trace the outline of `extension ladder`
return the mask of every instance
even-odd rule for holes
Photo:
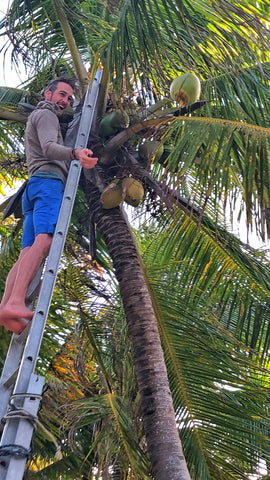
[[[19,480],[23,478],[26,462],[31,454],[31,443],[45,378],[34,373],[51,301],[61,257],[65,242],[81,172],[81,166],[79,160],[73,160],[71,164],[58,219],[49,255],[46,262],[42,280],[41,282],[42,267],[29,287],[27,294],[27,306],[33,307],[38,290],[39,294],[34,315],[32,320],[20,336],[13,334],[0,381],[0,418],[4,424],[0,445],[0,480]],[[75,144],[75,148],[85,148],[87,143],[94,117],[101,79],[102,71],[98,70],[93,80],[91,88],[87,90],[82,111],[80,115]]]

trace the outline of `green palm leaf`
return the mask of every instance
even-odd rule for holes
[[[221,268],[225,263],[221,259],[226,253],[221,251],[219,244],[192,227],[193,221],[181,223],[178,219],[164,236],[162,226],[144,245],[144,259],[147,264],[146,272],[151,289],[165,354],[170,382],[179,424],[179,431],[188,460],[194,467],[194,472],[201,472],[202,478],[246,478],[239,465],[228,461],[236,452],[242,463],[248,462],[255,469],[260,456],[260,445],[268,446],[264,431],[264,425],[267,421],[264,405],[268,402],[265,372],[252,361],[267,353],[262,343],[269,344],[269,334],[267,326],[268,312],[260,310],[260,328],[257,315],[261,304],[266,302],[269,290],[265,288],[265,281],[269,285],[268,267],[255,279],[250,270],[250,280],[246,270],[248,261],[239,245],[239,263],[235,263],[236,242],[227,246],[228,254],[226,268]],[[223,301],[222,313],[217,302],[217,297]],[[249,435],[252,430],[253,437],[252,449],[249,442]],[[254,342],[258,329],[262,337]],[[229,252],[234,247],[234,262]],[[262,322],[266,326],[262,334]],[[254,296],[249,293],[254,287]],[[248,415],[254,410],[254,417]]]
[[[159,327],[179,429],[192,477],[202,480],[244,479],[255,470],[262,455],[268,460],[268,422],[269,308],[269,261],[267,256],[253,250],[237,240],[223,224],[228,212],[238,218],[245,204],[247,225],[255,225],[263,238],[269,230],[269,136],[269,8],[266,1],[212,2],[137,0],[113,2],[61,2],[61,19],[54,2],[23,2],[15,0],[8,15],[1,23],[2,33],[7,32],[13,46],[13,58],[15,62],[22,56],[29,70],[45,72],[27,82],[40,92],[51,73],[72,72],[78,53],[84,65],[104,63],[105,73],[100,112],[105,112],[108,86],[113,106],[136,97],[148,104],[138,109],[145,129],[137,126],[135,139],[128,129],[104,144],[125,153],[146,138],[156,138],[170,147],[170,154],[162,165],[154,160],[148,172],[153,178],[146,195],[150,214],[158,216],[159,224],[151,223],[147,212],[147,235],[141,223],[138,238],[145,265],[145,272]],[[76,369],[55,369],[71,388],[75,403],[72,420],[52,417],[51,427],[59,439],[58,427],[65,422],[67,432],[78,431],[78,443],[83,449],[80,465],[87,456],[88,464],[108,467],[117,457],[126,473],[131,464],[138,476],[144,477],[148,468],[141,428],[137,428],[135,441],[132,435],[133,426],[141,423],[139,404],[122,308],[115,293],[116,288],[108,252],[98,234],[98,260],[108,271],[107,287],[99,292],[97,305],[91,306],[97,287],[87,273],[90,264],[81,249],[89,248],[87,237],[88,219],[85,213],[83,228],[75,218],[52,308],[39,370],[44,372],[52,359],[58,341],[65,346],[61,353],[68,364],[75,359],[69,342],[74,320],[77,327],[83,327],[90,343],[78,338],[88,359],[87,368],[76,359]],[[169,98],[169,86],[175,74],[187,70],[195,72],[202,81],[203,108],[186,116],[174,116],[176,107]],[[159,212],[153,201],[153,184],[174,201],[173,218]],[[179,194],[192,201],[196,211],[185,208],[183,214],[177,210]],[[100,431],[85,446],[86,430],[80,435],[80,424],[92,433],[102,419]],[[3,112],[15,108],[19,98],[3,96]],[[104,167],[105,184],[115,174]],[[155,111],[151,109],[161,98],[166,102]],[[6,147],[12,147],[8,134],[2,137]],[[50,475],[56,475],[57,465],[52,465]],[[139,467],[137,453],[143,466]]]

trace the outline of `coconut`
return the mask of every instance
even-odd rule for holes
[[[168,144],[164,144],[164,146],[163,153],[160,159],[158,160],[160,164],[167,168],[168,165],[168,158],[171,153],[172,152],[174,148],[173,145]]]
[[[126,177],[122,182],[122,197],[126,203],[127,203],[135,207],[137,207],[142,200],[144,195],[144,189],[141,183],[135,179],[131,177]]]
[[[119,109],[115,111],[108,114],[100,121],[98,131],[99,135],[103,138],[105,138],[114,135],[120,131],[128,127],[129,123],[129,117],[127,113]]]
[[[115,130],[119,131],[128,127],[129,125],[129,117],[127,113],[123,110],[123,111],[119,109],[110,114],[111,125],[113,126]]]
[[[107,209],[109,209],[117,207],[122,201],[123,200],[122,195],[122,188],[121,184],[118,179],[107,186],[102,193],[100,198],[101,202],[102,208]]]
[[[110,119],[111,114],[107,114],[109,115],[104,116],[100,122],[98,128],[98,133],[100,137],[105,138],[111,136],[115,134],[115,130],[111,123],[111,117]]]
[[[162,143],[158,141],[155,140],[151,141],[145,141],[142,145],[141,143],[138,149],[139,157],[139,159],[146,167],[148,163],[154,156],[155,161],[159,161],[164,151],[164,148]]]
[[[194,103],[199,99],[201,91],[201,87],[200,82],[197,76],[191,73],[185,73],[175,78],[172,83],[170,89],[170,93],[172,98],[178,102],[181,107],[190,105]]]

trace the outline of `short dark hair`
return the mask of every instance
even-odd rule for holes
[[[75,80],[71,78],[67,77],[58,77],[50,81],[45,89],[46,90],[50,90],[48,91],[54,92],[57,88],[58,83],[62,82],[67,84],[70,85],[73,90],[75,89]]]

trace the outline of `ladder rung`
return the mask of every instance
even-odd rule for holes
[[[15,341],[17,344],[21,344],[21,343],[25,342],[25,341],[28,336],[29,331],[31,327],[31,321],[29,321],[28,324],[22,332],[21,334],[15,336]]]
[[[6,380],[4,378],[2,385],[6,388],[8,389],[11,385],[15,383],[19,369],[19,367],[17,367],[14,371]]]

